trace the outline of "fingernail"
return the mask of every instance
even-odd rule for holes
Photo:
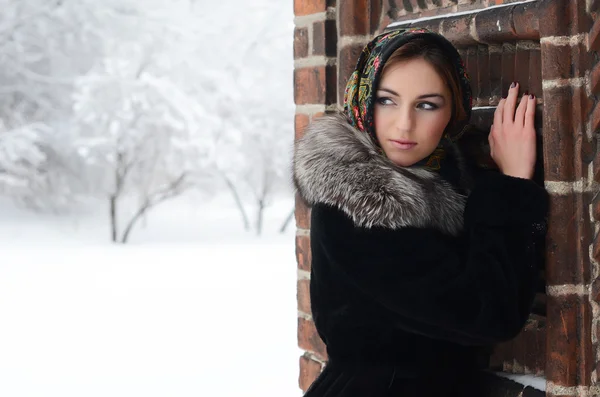
[[[515,88],[516,86],[516,82],[512,82],[511,86],[509,87],[511,88]]]
[[[531,94],[530,97],[530,99],[535,99],[535,95]]]

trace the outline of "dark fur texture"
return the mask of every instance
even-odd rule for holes
[[[399,167],[377,152],[377,148],[368,136],[350,125],[342,114],[324,116],[312,122],[307,128],[303,137],[296,143],[293,165],[294,184],[302,197],[309,205],[321,203],[335,206],[351,217],[356,225],[362,227],[382,227],[394,229],[410,226],[424,228],[431,227],[452,235],[457,235],[463,228],[463,214],[466,197],[453,189],[451,185],[434,172],[418,167]]]

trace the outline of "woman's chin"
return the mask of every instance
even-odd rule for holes
[[[398,158],[398,156],[393,156],[395,157],[389,157],[390,160],[396,165],[402,167],[409,167],[417,163],[419,160],[410,159],[404,158]]]
[[[402,167],[408,167],[412,166],[416,164],[428,156],[421,156],[416,153],[407,153],[406,151],[390,150],[386,150],[386,156],[396,165]]]

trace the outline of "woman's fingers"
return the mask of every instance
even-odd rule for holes
[[[496,108],[494,115],[493,126],[494,124],[497,128],[501,128],[503,119],[503,115],[504,107],[506,101],[503,97],[499,102]]]
[[[525,122],[525,118],[526,110],[528,106],[529,99],[529,95],[523,95],[517,108],[515,116],[515,125],[520,126],[524,126]]]
[[[517,107],[518,85],[516,82],[511,88],[506,99],[502,99],[499,103],[494,114],[494,121],[491,127],[489,136],[490,152],[492,158],[502,172],[507,175],[520,178],[531,179],[533,173],[536,157],[536,144],[534,124],[535,108],[535,97],[527,95],[521,97]]]
[[[514,122],[514,118],[516,105],[519,86],[517,82],[513,82],[510,89],[504,106],[503,117],[503,122],[507,124]]]
[[[527,101],[527,106],[524,118],[525,118],[524,123],[524,127],[527,129],[534,129],[535,111],[536,103],[536,99],[534,95],[529,95]]]

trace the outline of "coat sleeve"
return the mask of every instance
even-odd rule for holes
[[[537,255],[544,237],[549,195],[543,188],[528,180],[493,173],[478,183],[467,200],[464,217],[464,235],[458,238],[430,229],[409,228],[393,229],[355,227],[350,218],[335,207],[319,204],[312,209],[311,243],[319,246],[326,258],[323,263],[332,267],[330,271],[392,318],[394,325],[405,330],[438,339],[443,339],[466,345],[487,345],[511,339],[519,333],[528,318],[534,299],[538,280]]]

